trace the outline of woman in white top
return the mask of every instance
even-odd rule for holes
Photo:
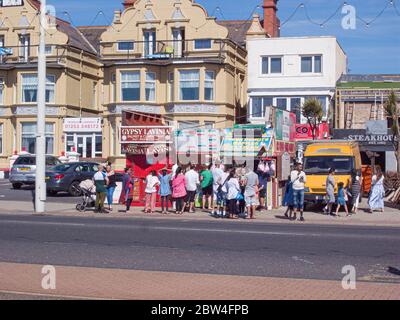
[[[238,196],[241,190],[240,187],[239,181],[235,175],[235,170],[232,170],[229,174],[226,184],[227,193],[227,197],[229,213],[229,216],[232,220],[234,217],[234,215],[237,215],[237,206]]]
[[[146,178],[146,187],[145,191],[146,195],[145,200],[145,213],[153,213],[155,210],[157,191],[157,186],[161,184],[157,176],[157,174],[155,170],[153,170]]]

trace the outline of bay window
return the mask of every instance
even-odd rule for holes
[[[214,72],[212,71],[206,71],[205,76],[205,81],[204,96],[206,101],[213,101],[214,99],[214,87],[215,79]]]
[[[181,70],[179,71],[180,77],[180,100],[187,101],[199,100],[200,75],[200,71],[198,70]]]
[[[140,99],[140,72],[138,71],[125,71],[121,72],[121,81],[122,101],[139,101]]]
[[[21,123],[21,150],[24,150],[32,154],[36,154],[36,139],[37,127],[36,123],[32,122]],[[54,123],[46,123],[45,129],[46,143],[46,154],[50,155],[54,154]]]
[[[37,102],[38,80],[37,74],[21,74],[22,80],[22,103],[33,103]],[[54,103],[55,89],[55,75],[46,75],[46,103]]]
[[[155,94],[156,88],[156,74],[152,72],[147,72],[146,75],[145,91],[146,101],[155,101],[155,97],[156,93]]]

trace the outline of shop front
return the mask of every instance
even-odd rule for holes
[[[102,118],[64,118],[63,128],[65,147],[65,152],[75,152],[79,153],[80,158],[85,159],[102,158],[103,155],[102,150],[103,137],[102,132]]]
[[[148,174],[154,170],[158,171],[166,167],[170,168],[172,164],[170,157],[173,141],[172,127],[163,125],[161,118],[158,118],[153,115],[134,113],[124,111],[122,115],[122,125],[120,129],[121,145],[121,153],[125,155],[126,159],[126,167],[134,169],[134,174],[137,179],[134,190],[133,205],[138,206],[143,206],[145,197],[145,180]],[[159,199],[157,199],[157,205],[159,205]]]

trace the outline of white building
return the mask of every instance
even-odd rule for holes
[[[278,108],[296,113],[297,123],[303,123],[307,122],[301,114],[301,108],[306,98],[315,98],[321,101],[324,108],[324,120],[329,120],[332,116],[336,83],[341,76],[347,72],[347,57],[336,38],[331,36],[311,37],[268,38],[261,36],[248,36],[247,40],[248,58],[248,93],[249,97],[248,118],[251,123],[259,123],[264,121],[265,107],[273,105]]]

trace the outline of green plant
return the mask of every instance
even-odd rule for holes
[[[318,100],[314,98],[310,98],[312,99],[307,99],[304,103],[302,110],[302,115],[306,118],[311,130],[312,134],[313,140],[315,140],[317,130],[322,121],[323,115],[323,110],[322,103]]]

